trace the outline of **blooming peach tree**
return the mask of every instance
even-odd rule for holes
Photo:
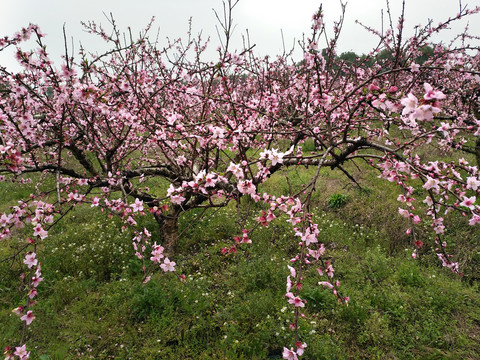
[[[444,213],[460,211],[471,226],[480,225],[480,209],[477,198],[480,188],[480,122],[479,117],[480,53],[473,50],[476,39],[465,32],[452,44],[434,44],[434,54],[421,65],[416,62],[422,47],[431,44],[431,37],[456,20],[480,11],[464,8],[454,17],[436,26],[429,24],[405,40],[403,14],[396,27],[380,33],[367,29],[379,36],[379,46],[368,56],[372,57],[386,49],[393,57],[382,63],[360,58],[350,64],[335,57],[343,17],[335,24],[333,34],[321,53],[321,40],[325,34],[322,10],[314,14],[311,36],[303,42],[303,59],[298,64],[285,55],[274,59],[254,57],[252,47],[233,53],[228,48],[232,27],[231,12],[235,4],[228,2],[223,30],[226,37],[215,61],[202,61],[207,44],[201,37],[168,43],[162,50],[149,40],[150,25],[137,40],[125,42],[115,24],[111,33],[93,23],[87,25],[88,31],[103,38],[112,49],[96,56],[81,50],[76,59],[66,53],[59,68],[52,62],[43,43],[44,36],[34,24],[11,37],[0,39],[0,48],[17,47],[16,56],[24,70],[15,74],[0,66],[0,180],[22,185],[34,181],[44,184],[38,191],[0,215],[0,243],[24,226],[29,232],[13,255],[24,259],[26,284],[26,301],[13,310],[24,324],[22,336],[5,350],[6,359],[28,359],[24,329],[34,321],[38,285],[42,280],[39,244],[48,241],[49,230],[78,206],[88,206],[118,217],[134,232],[133,247],[137,257],[142,260],[146,283],[154,270],[177,274],[175,258],[179,236],[178,220],[187,210],[219,208],[245,197],[264,204],[266,210],[248,214],[258,220],[254,229],[243,228],[219,256],[227,256],[255,239],[255,229],[279,218],[291,224],[298,252],[287,265],[286,299],[293,309],[294,346],[284,347],[283,358],[296,359],[303,354],[307,345],[298,336],[298,321],[306,302],[302,297],[303,275],[307,266],[317,268],[320,286],[331,289],[340,302],[349,302],[335,278],[333,264],[327,253],[309,208],[322,167],[337,168],[356,183],[343,164],[362,161],[382,178],[399,186],[399,215],[409,219],[411,226],[405,230],[412,239],[414,258],[421,247],[431,246],[444,266],[459,273],[458,263],[446,251]],[[262,191],[260,185],[287,167],[312,167],[317,170],[301,191],[276,196]],[[458,154],[456,161],[430,160],[417,155],[420,147]],[[431,245],[416,234],[416,224],[428,219],[436,239]],[[153,216],[160,228],[160,239],[136,222],[143,216]],[[151,178],[160,178],[167,183],[163,192],[145,185]],[[22,51],[21,42],[31,37],[37,39],[37,50]],[[307,153],[301,149],[307,139],[315,142],[315,150]],[[425,198],[415,199],[414,191],[421,187],[427,192]],[[470,152],[478,157],[475,165],[467,160]],[[420,213],[418,203],[423,201],[426,211]]]

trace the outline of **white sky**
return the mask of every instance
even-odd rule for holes
[[[88,50],[102,51],[101,43],[82,30],[81,21],[94,20],[108,28],[108,24],[103,14],[112,12],[119,28],[123,30],[130,26],[136,35],[148,22],[152,16],[156,17],[154,28],[160,28],[160,39],[185,37],[188,27],[188,18],[193,17],[193,34],[203,31],[204,37],[211,36],[210,55],[214,52],[219,43],[215,28],[217,22],[212,8],[223,14],[222,0],[45,0],[1,0],[2,8],[0,15],[0,36],[10,35],[31,23],[36,23],[47,36],[44,41],[54,61],[57,61],[64,48],[62,28],[65,22],[70,46],[72,36],[77,51],[79,41]],[[241,35],[248,29],[252,43],[256,44],[255,53],[259,55],[269,55],[274,56],[283,52],[281,36],[282,29],[288,50],[294,43],[294,39],[301,39],[303,33],[309,34],[312,14],[318,9],[321,1],[313,0],[240,0],[233,14],[236,27],[231,50],[242,47]],[[381,8],[386,9],[385,0],[348,0],[345,21],[338,52],[353,51],[366,54],[375,44],[375,38],[358,25],[355,20],[377,29],[381,29]],[[412,29],[414,25],[426,23],[428,19],[433,19],[435,24],[456,14],[459,9],[459,0],[406,0],[406,27]],[[331,25],[339,16],[341,7],[339,0],[324,0],[323,6],[327,27],[331,34]],[[12,69],[17,69],[11,51],[0,52],[0,64]],[[476,14],[468,19],[471,33],[480,36],[480,14]],[[391,8],[394,21],[400,16],[402,0],[390,0]],[[480,0],[462,0],[462,4],[472,7],[480,5]],[[461,31],[467,22],[463,21],[454,28],[456,32]],[[454,31],[450,31],[440,39],[446,41],[452,37]],[[387,16],[384,10],[385,25],[387,26]]]

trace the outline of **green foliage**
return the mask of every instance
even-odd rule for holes
[[[415,59],[415,60],[418,64],[422,65],[428,60],[432,57],[434,56],[434,48],[431,46],[423,46],[425,47],[421,47],[419,50],[421,53],[422,54]]]
[[[392,60],[393,60],[393,55],[392,51],[388,49],[385,49],[381,51],[376,55],[376,59],[377,63],[382,64],[386,63]]]
[[[328,200],[328,207],[334,209],[338,209],[346,205],[348,198],[346,195],[339,193],[335,193],[330,196]]]
[[[344,61],[348,64],[354,64],[356,60],[357,61],[359,57],[355,52],[349,51],[350,52],[345,52],[340,55],[339,58],[340,59]]]
[[[330,291],[321,288],[315,287],[316,288],[307,289],[302,297],[307,301],[307,308],[317,312],[330,310],[334,307],[335,303],[335,299],[332,295]]]

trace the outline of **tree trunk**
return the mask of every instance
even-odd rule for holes
[[[178,221],[181,209],[172,208],[168,214],[164,214],[156,215],[155,218],[159,225],[160,235],[162,239],[162,245],[164,248],[164,252],[165,256],[172,256],[176,255],[178,248]]]
[[[160,230],[163,238],[163,242],[162,244],[165,248],[164,252],[165,256],[173,256],[177,253],[178,243],[178,216],[167,216],[164,220],[160,227]]]

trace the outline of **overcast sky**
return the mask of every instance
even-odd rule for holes
[[[211,36],[211,54],[219,44],[215,28],[218,23],[212,8],[222,14],[222,0],[40,0],[2,0],[2,9],[0,16],[0,36],[10,35],[31,23],[38,24],[47,36],[45,40],[49,52],[55,61],[63,51],[63,37],[62,28],[65,23],[69,39],[73,38],[77,50],[80,40],[85,48],[101,51],[100,43],[82,30],[81,21],[93,20],[104,25],[108,28],[108,24],[103,13],[112,13],[120,29],[126,29],[129,25],[136,34],[146,25],[152,16],[156,17],[155,28],[160,28],[160,39],[167,37],[173,38],[184,37],[188,28],[188,18],[192,18],[194,35],[202,30],[205,35]],[[258,55],[269,55],[274,56],[283,52],[281,33],[282,29],[287,48],[291,48],[295,40],[301,39],[303,33],[309,34],[312,14],[319,8],[320,1],[314,0],[240,0],[233,14],[236,26],[232,50],[242,48],[241,36],[248,29],[252,43],[256,44],[255,50]],[[346,16],[339,47],[340,52],[351,51],[366,53],[375,45],[375,38],[354,22],[358,20],[366,25],[381,29],[381,8],[386,9],[385,0],[349,0],[346,9]],[[459,0],[406,0],[406,10],[407,28],[426,23],[429,19],[433,19],[435,24],[456,14],[459,9]],[[324,0],[323,6],[327,28],[331,34],[331,24],[340,16],[341,8],[339,0]],[[480,36],[480,14],[469,17],[471,33]],[[12,53],[4,51],[0,56],[0,64],[13,69],[15,62],[12,58]],[[390,0],[394,22],[400,15],[402,0]],[[463,5],[480,6],[480,0],[462,0]],[[459,32],[466,24],[465,20],[456,26],[454,31]],[[453,35],[453,31],[445,34],[441,40],[447,41]]]

